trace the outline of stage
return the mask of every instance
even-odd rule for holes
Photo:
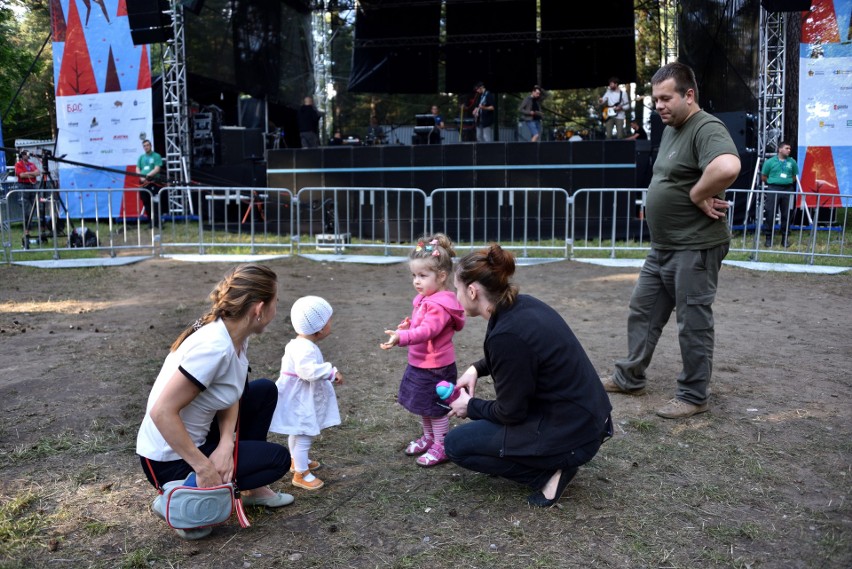
[[[267,151],[267,183],[269,188],[286,188],[296,192],[305,187],[354,187],[419,188],[428,194],[438,188],[562,188],[571,193],[582,188],[624,188],[647,187],[651,173],[651,146],[649,141],[614,140],[610,141],[545,142],[539,143],[514,142],[470,143],[435,145],[338,146],[309,149],[284,149]]]

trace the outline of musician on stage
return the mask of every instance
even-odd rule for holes
[[[441,138],[442,140],[441,131],[445,128],[445,124],[440,112],[438,105],[432,105],[431,109],[431,113],[433,116],[435,121],[435,125],[433,129],[429,134],[428,140],[428,144],[441,144]]]
[[[370,125],[368,128],[365,143],[368,145],[376,145],[385,144],[386,140],[386,135],[383,129],[379,124],[377,116],[373,115],[370,119]]]
[[[608,88],[599,99],[599,104],[603,106],[602,115],[606,139],[613,139],[613,126],[615,126],[616,137],[620,139],[624,138],[624,128],[626,116],[625,110],[629,108],[629,99],[626,93],[619,88],[619,81],[617,77],[610,78]]]
[[[493,126],[495,121],[495,98],[493,94],[487,90],[483,82],[479,81],[475,87],[477,95],[474,108],[472,112],[476,122],[477,142],[494,142]]]
[[[530,142],[538,142],[542,131],[542,115],[540,102],[542,94],[541,86],[535,85],[530,94],[524,99],[519,108],[521,118],[530,134],[531,137]]]

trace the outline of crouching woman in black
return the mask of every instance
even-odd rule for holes
[[[462,374],[456,385],[466,388],[451,405],[450,415],[474,420],[449,431],[444,448],[451,461],[466,469],[499,476],[524,484],[536,491],[527,498],[530,505],[545,507],[554,505],[580,466],[593,458],[604,440],[611,434],[610,403],[595,369],[569,326],[555,310],[532,296],[518,294],[518,287],[509,281],[515,270],[514,255],[495,244],[460,259],[454,277],[458,299],[468,316],[480,316],[488,321],[484,345],[484,357]],[[493,377],[496,394],[494,401],[475,398],[476,379],[486,375]]]

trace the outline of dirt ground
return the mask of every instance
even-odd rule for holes
[[[0,268],[0,567],[319,567],[837,567],[852,567],[852,532],[849,499],[852,458],[852,383],[845,371],[852,353],[852,277],[758,272],[728,267],[722,270],[715,309],[717,342],[710,413],[673,422],[652,413],[673,396],[679,359],[674,317],[665,332],[650,370],[647,396],[612,395],[617,434],[579,474],[555,509],[541,510],[526,506],[527,488],[446,465],[423,470],[401,451],[417,433],[418,421],[393,402],[406,352],[379,350],[382,332],[408,314],[413,293],[406,265],[357,265],[286,258],[267,262],[279,275],[281,296],[278,317],[249,347],[253,378],[276,377],[284,345],[293,336],[288,307],[299,295],[316,294],[327,298],[335,308],[334,334],[321,344],[324,355],[346,374],[346,383],[337,389],[344,424],[326,431],[314,446],[326,487],[316,493],[293,488],[287,476],[275,487],[295,494],[296,503],[279,511],[249,508],[252,528],[242,529],[234,522],[215,529],[210,539],[184,543],[148,510],[155,493],[145,482],[133,447],[148,391],[173,338],[206,309],[206,295],[231,264],[153,259],[121,267],[73,269]],[[602,374],[624,351],[627,302],[639,269],[605,267],[571,261],[519,268],[516,279],[522,290],[549,302],[566,318]],[[479,357],[486,322],[477,318],[455,337],[460,365]],[[484,381],[479,395],[488,396],[491,385]]]

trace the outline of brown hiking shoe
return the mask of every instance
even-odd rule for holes
[[[682,418],[686,418],[696,414],[702,413],[708,411],[708,404],[706,403],[699,405],[694,404],[675,398],[670,401],[663,407],[657,410],[656,414],[662,417],[671,419]]]
[[[632,395],[641,395],[645,393],[645,387],[634,390],[626,390],[619,386],[614,380],[612,376],[608,375],[600,378],[605,391],[609,393],[618,393]]]

